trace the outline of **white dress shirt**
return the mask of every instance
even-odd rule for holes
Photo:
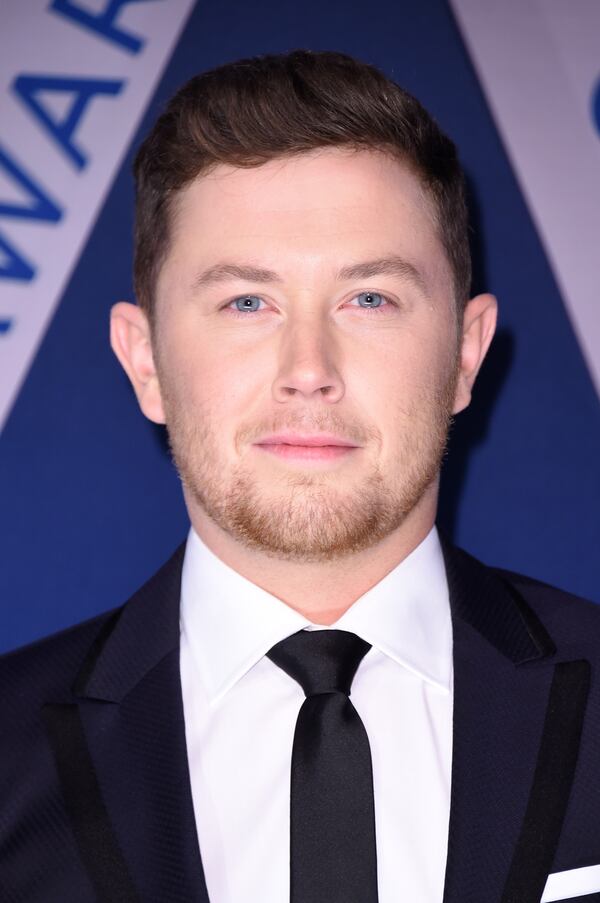
[[[186,737],[193,801],[201,854],[211,903],[284,903],[289,900],[289,808],[291,753],[296,719],[305,696],[300,686],[265,656],[276,642],[303,628],[322,629],[227,566],[191,531],[188,539],[182,577],[181,616],[181,670]],[[372,754],[376,827],[379,903],[442,903],[447,848],[452,750],[452,633],[446,576],[437,532],[434,528],[413,553],[352,605],[332,627],[351,631],[373,645],[359,666],[352,687],[352,701],[366,727]]]

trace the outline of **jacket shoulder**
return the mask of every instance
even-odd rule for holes
[[[580,606],[592,613],[600,616],[600,605],[591,600],[582,597],[565,590],[529,576],[501,568],[492,567],[491,570],[501,579],[510,584],[524,596],[534,598],[541,604],[551,608],[566,606]]]
[[[65,697],[93,647],[101,642],[106,633],[111,630],[123,607],[121,606],[0,656],[0,686],[5,704],[11,702],[21,707],[34,699],[55,695]]]
[[[591,657],[595,659],[600,656],[600,605],[592,601],[528,576],[503,569],[491,568],[494,574],[521,596],[538,617],[553,638],[560,650],[566,651],[567,647],[572,647],[570,651],[575,652],[575,647],[586,648]]]
[[[0,656],[0,710],[20,705],[23,713],[34,704],[41,701],[66,702],[73,701],[72,691],[76,680],[80,684],[86,680],[86,668],[92,668],[98,654],[117,626],[124,627],[130,641],[139,639],[134,630],[140,626],[139,612],[143,612],[142,623],[158,621],[164,626],[165,617],[158,617],[167,596],[177,596],[185,547],[182,543],[164,564],[123,604],[85,621],[11,652]],[[178,608],[175,619],[178,625]],[[135,626],[131,627],[132,615]]]

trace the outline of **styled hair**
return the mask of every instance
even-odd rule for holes
[[[411,166],[431,200],[439,236],[451,267],[456,308],[459,316],[470,294],[471,268],[464,177],[454,145],[416,99],[374,67],[341,53],[297,50],[286,54],[261,56],[230,63],[194,77],[175,94],[140,147],[133,166],[136,184],[136,222],[134,238],[134,286],[138,302],[153,321],[156,279],[169,251],[171,208],[179,192],[200,175],[221,164],[253,168],[274,159],[328,147],[380,150]]]

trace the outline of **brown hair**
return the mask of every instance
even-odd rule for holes
[[[471,267],[463,174],[453,142],[445,135],[418,101],[377,69],[341,53],[297,50],[287,54],[265,56],[237,61],[196,76],[176,93],[137,152],[134,167],[136,183],[136,218],[134,258],[134,283],[138,302],[153,320],[155,283],[169,249],[170,208],[177,193],[198,176],[221,163],[250,168],[277,158],[326,147],[348,147],[383,150],[405,161],[419,176],[433,202],[441,239],[453,272],[456,306],[459,314],[470,293]]]

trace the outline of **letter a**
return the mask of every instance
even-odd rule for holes
[[[73,137],[87,105],[94,96],[99,94],[113,96],[119,94],[123,85],[123,81],[72,78],[26,75],[16,77],[13,87],[16,93],[57,142],[62,150],[70,159],[78,169],[84,168],[88,161],[82,149],[75,144]],[[39,99],[39,92],[70,92],[73,96],[73,101],[68,112],[61,121],[53,117],[48,109]]]

